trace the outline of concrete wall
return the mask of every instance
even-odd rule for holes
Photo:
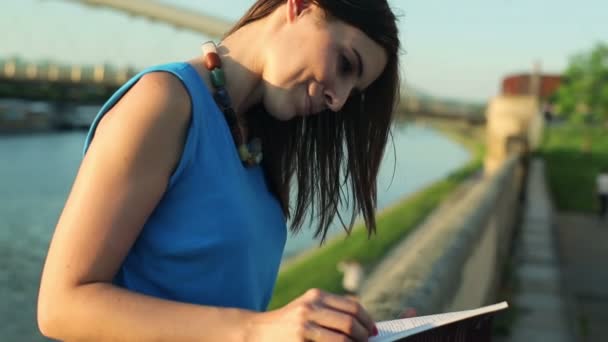
[[[507,259],[511,245],[513,230],[518,214],[520,192],[523,178],[521,158],[514,154],[492,174],[471,180],[443,203],[423,224],[395,249],[389,255],[371,274],[364,285],[361,296],[362,303],[378,320],[396,318],[407,307],[414,307],[420,315],[476,307],[493,301],[504,263]]]

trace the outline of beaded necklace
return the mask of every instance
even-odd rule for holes
[[[214,96],[215,101],[222,112],[230,128],[235,145],[237,146],[240,158],[246,167],[251,167],[260,163],[263,157],[261,139],[257,138],[253,138],[249,143],[245,142],[243,131],[243,124],[232,107],[232,103],[226,88],[226,80],[220,57],[219,57],[215,43],[211,42],[207,42],[202,45],[202,50],[206,69],[210,71],[211,82],[214,88]]]

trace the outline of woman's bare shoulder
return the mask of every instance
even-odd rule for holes
[[[41,287],[41,294],[50,295],[60,285],[74,285],[98,281],[111,281],[149,216],[165,193],[171,173],[180,159],[186,137],[190,115],[190,103],[188,93],[178,79],[167,73],[155,73],[144,76],[106,113],[96,129],[95,135],[85,155],[58,223],[50,246]]]
[[[165,72],[154,72],[143,75],[135,84],[123,97],[105,116],[104,120],[110,121],[107,118],[119,116],[118,120],[127,120],[131,118],[134,120],[151,121],[161,121],[156,124],[165,124],[165,121],[177,121],[177,123],[185,124],[189,120],[191,103],[189,94],[181,82],[172,74]],[[128,115],[122,116],[123,110],[128,110]]]

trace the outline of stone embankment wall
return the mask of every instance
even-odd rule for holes
[[[361,298],[363,304],[377,320],[396,318],[405,308],[414,307],[419,315],[476,307],[492,301],[500,279],[504,263],[507,259],[518,214],[513,208],[519,208],[519,199],[522,182],[522,170],[519,157],[513,155],[496,174],[470,181],[443,203],[422,225],[397,247],[389,255],[369,276],[363,288]]]
[[[486,126],[487,144],[484,173],[462,185],[460,189],[443,202],[427,220],[395,248],[389,254],[368,277],[361,292],[361,301],[377,320],[398,318],[405,308],[414,308],[419,315],[478,307],[494,301],[511,248],[515,228],[520,217],[522,194],[526,177],[528,156],[539,144],[543,126],[537,98],[530,96],[500,96],[490,101],[486,115]]]

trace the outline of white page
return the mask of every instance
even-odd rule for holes
[[[448,324],[487,313],[504,309],[508,307],[506,301],[496,304],[471,310],[469,310],[409,318],[378,322],[376,325],[379,331],[378,335],[369,339],[370,342],[387,342],[413,335],[417,333]]]

